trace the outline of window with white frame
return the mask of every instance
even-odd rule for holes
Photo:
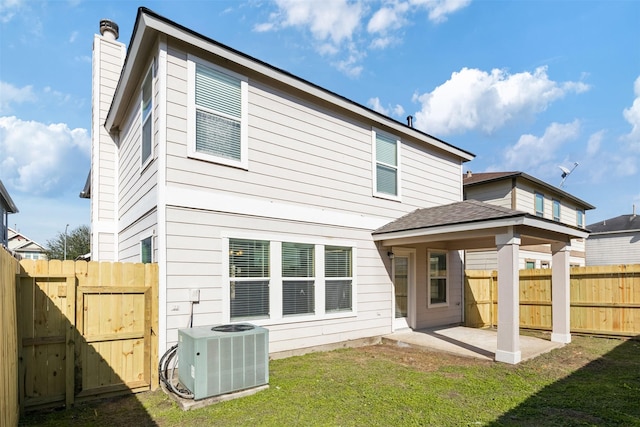
[[[536,216],[540,217],[544,217],[544,198],[543,194],[539,193],[535,193],[535,212]]]
[[[153,263],[153,249],[152,236],[150,236],[145,238],[140,241],[140,263]]]
[[[374,195],[396,199],[400,197],[400,144],[397,138],[373,129],[374,155],[375,153],[374,164],[375,169],[374,174]]]
[[[258,318],[265,318],[269,316],[270,255],[270,245],[269,241],[238,239],[229,239],[229,263],[230,303],[230,314],[231,320]]]
[[[353,258],[355,249],[348,246],[332,246],[302,242],[287,242],[230,238],[228,242],[228,276],[230,303],[230,321],[253,319],[270,319],[275,322],[288,321],[297,321],[291,317],[319,318],[350,315],[354,311],[355,303],[353,297],[354,281]],[[317,301],[321,297],[325,301]]]
[[[189,156],[218,163],[246,168],[247,164],[247,79],[237,74],[200,60],[196,58],[190,57],[189,66],[192,70],[190,92],[190,117]]]
[[[153,142],[152,144],[153,135],[152,131],[153,113],[153,66],[151,66],[147,73],[142,85],[141,114],[142,131],[141,144],[141,165],[143,166],[151,159]]]
[[[313,314],[315,311],[315,267],[314,252],[315,246],[310,244],[282,242],[282,274],[283,278],[282,283],[282,308],[284,316],[306,314]]]
[[[560,221],[560,216],[561,206],[559,201],[557,200],[553,200],[553,217],[554,221]]]
[[[348,247],[334,246],[325,246],[325,310],[328,312],[351,311],[353,306],[352,295],[353,274],[352,261],[352,248]]]
[[[429,295],[428,306],[448,305],[448,291],[447,268],[447,251],[429,251]]]
[[[577,209],[576,212],[576,223],[578,227],[584,227],[584,211],[580,209]]]

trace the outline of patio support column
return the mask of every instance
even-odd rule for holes
[[[498,310],[497,333],[497,348],[494,360],[511,364],[518,364],[521,360],[519,325],[519,257],[520,236],[512,230],[508,233],[496,235],[495,239],[497,247],[498,265]]]
[[[570,244],[566,242],[557,242],[551,244],[552,258],[552,328],[551,341],[562,343],[571,343],[570,326]]]

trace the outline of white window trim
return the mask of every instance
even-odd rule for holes
[[[543,193],[538,192],[534,192],[534,215],[544,219],[545,216],[545,197]],[[541,215],[538,215],[537,204],[537,199],[539,195],[542,199],[542,208]]]
[[[246,320],[236,319],[232,320],[230,316],[229,259],[229,239],[238,239],[261,240],[270,242],[270,261],[269,318],[250,319],[251,323],[261,326],[269,326],[302,322],[357,317],[358,313],[357,308],[357,248],[355,242],[310,237],[306,239],[302,237],[267,233],[229,232],[223,231],[221,235],[222,254],[222,317],[224,323],[246,322]],[[315,313],[283,316],[282,303],[282,246],[282,242],[314,244],[316,253],[315,298]],[[350,311],[325,312],[324,246],[343,246],[352,248],[352,307]]]
[[[248,170],[248,78],[244,76],[221,67],[190,54],[187,58],[188,75],[187,94],[188,113],[187,114],[187,155],[191,158],[243,169]],[[241,159],[238,161],[196,151],[196,119],[195,88],[196,64],[200,64],[240,80],[241,86]]]
[[[552,216],[554,221],[556,221],[561,222],[562,216],[562,205],[560,201],[556,199],[552,199]],[[558,209],[558,216],[556,220],[555,213],[555,207],[557,203]]]
[[[434,249],[427,251],[427,279],[428,283],[427,294],[427,308],[435,308],[448,307],[450,299],[450,260],[449,251],[443,250]],[[444,253],[446,258],[446,270],[447,272],[445,277],[446,283],[446,302],[442,303],[431,303],[431,272],[430,259],[432,253]]]
[[[151,243],[151,263],[155,262],[154,249],[155,245],[154,244],[154,233],[152,232],[147,232],[149,233],[144,233],[140,235],[139,246],[139,262],[143,263],[142,256],[142,242],[147,239],[149,238]]]
[[[585,226],[585,214],[584,210],[577,208],[576,211],[576,226],[582,228],[586,227]]]
[[[372,128],[371,136],[372,160],[372,196],[397,201],[402,201],[402,182],[401,175],[402,177],[401,146],[402,148],[401,140],[396,136],[387,132],[382,131],[376,128]],[[377,149],[376,136],[378,133],[387,136],[396,140],[396,146],[397,164],[396,168],[397,174],[397,195],[392,195],[385,193],[377,192]]]
[[[140,152],[140,172],[142,173],[152,161],[154,157],[154,137],[155,125],[154,121],[155,99],[154,92],[155,86],[154,82],[155,78],[155,57],[151,64],[149,67],[140,87],[140,119],[141,117],[140,126],[140,144],[139,148]],[[146,120],[142,117],[144,100],[143,95],[143,88],[147,78],[151,78],[151,109]],[[144,131],[143,132],[144,125],[147,120],[151,120],[151,131],[150,152],[149,156],[146,160],[142,160],[143,145]]]

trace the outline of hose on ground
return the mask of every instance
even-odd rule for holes
[[[161,358],[159,363],[158,370],[160,380],[164,383],[167,389],[180,397],[187,399],[193,399],[195,395],[185,388],[179,388],[178,385],[174,385],[172,381],[174,377],[178,359],[177,354],[178,344],[176,344],[168,349]],[[172,359],[173,360],[173,364],[169,370]]]

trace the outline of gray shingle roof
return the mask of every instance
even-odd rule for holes
[[[440,226],[475,222],[496,219],[510,218],[529,215],[527,213],[473,200],[466,200],[460,202],[428,208],[418,209],[395,220],[375,230],[372,234],[377,234],[426,228]]]
[[[640,216],[636,215],[621,215],[619,216],[586,226],[593,233],[619,232],[626,231],[640,230]]]

